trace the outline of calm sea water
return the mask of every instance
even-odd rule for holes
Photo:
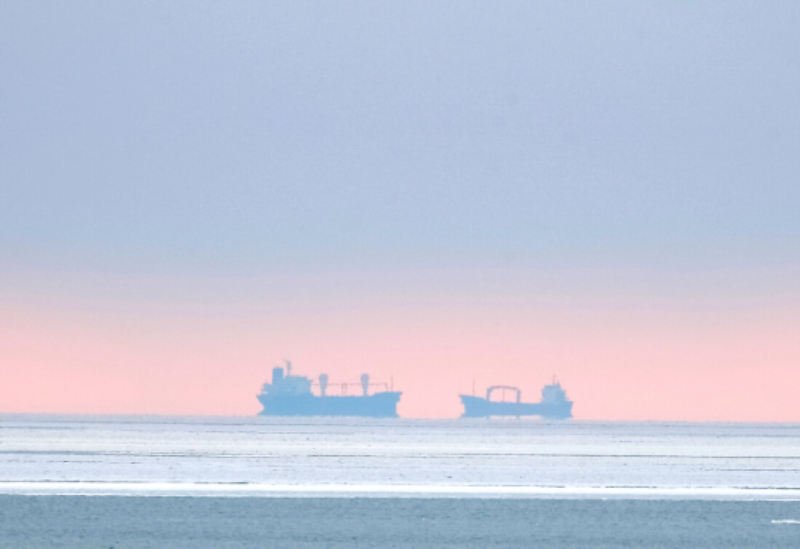
[[[565,547],[800,547],[800,425],[555,422],[504,420],[404,420],[221,418],[62,417],[0,416],[0,547],[453,547],[520,546]]]

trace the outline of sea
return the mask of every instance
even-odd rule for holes
[[[800,547],[800,424],[605,422],[493,419],[409,420],[237,417],[184,417],[0,415],[0,548],[309,548],[382,547],[705,548]]]

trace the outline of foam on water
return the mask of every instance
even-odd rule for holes
[[[448,498],[494,498],[609,499],[689,499],[757,501],[800,501],[800,489],[749,488],[662,488],[640,487],[585,487],[517,486],[412,485],[355,485],[343,484],[311,485],[307,484],[281,485],[237,483],[98,482],[55,482],[0,482],[0,494],[23,495],[139,496],[243,497],[304,498],[334,497],[355,498],[373,497]]]

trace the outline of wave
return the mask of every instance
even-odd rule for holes
[[[703,500],[800,501],[800,487],[744,488],[692,487],[676,488],[629,486],[497,486],[475,485],[401,485],[379,484],[272,484],[245,482],[175,482],[119,481],[39,480],[35,481],[0,481],[0,493],[20,495],[86,495],[145,496],[242,497],[372,497],[459,498],[610,499]]]

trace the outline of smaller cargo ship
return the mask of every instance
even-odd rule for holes
[[[305,376],[292,375],[291,362],[287,361],[286,372],[281,366],[272,369],[272,383],[264,383],[261,392],[257,397],[264,408],[259,415],[272,416],[343,416],[385,418],[398,418],[396,408],[402,393],[393,391],[385,383],[371,383],[369,374],[362,374],[360,381],[361,395],[347,395],[349,383],[336,384],[340,389],[341,395],[327,395],[329,380],[327,374],[320,374],[317,384]],[[387,390],[370,394],[370,387],[375,385],[384,386]],[[312,388],[316,384],[320,395],[313,394]]]
[[[541,400],[537,403],[526,403],[521,401],[521,389],[511,386],[492,386],[487,389],[486,398],[466,395],[459,395],[464,406],[464,412],[461,417],[470,418],[497,416],[540,416],[546,419],[567,419],[572,417],[572,410],[573,402],[569,400],[561,385],[554,380],[552,384],[543,386]],[[515,401],[491,401],[492,393],[499,390],[503,392],[508,391],[515,393],[516,397]]]

